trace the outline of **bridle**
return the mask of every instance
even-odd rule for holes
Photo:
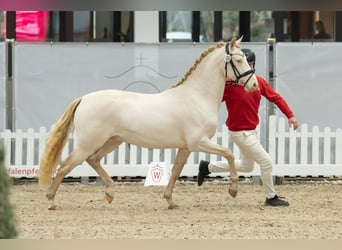
[[[232,56],[236,55],[243,56],[243,54],[231,53],[230,54],[229,47],[229,43],[226,44],[226,49],[225,66],[225,70],[226,78],[228,77],[227,70],[228,63],[230,63],[234,72],[236,79],[234,80],[229,81],[233,83],[232,85],[237,85],[240,79],[244,77],[249,76],[247,80],[243,85],[244,86],[246,85],[251,78],[255,72],[255,69],[251,69],[245,72],[241,73],[239,71],[233,62],[232,57]]]

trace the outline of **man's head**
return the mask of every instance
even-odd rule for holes
[[[247,48],[244,48],[240,50],[242,50],[242,51],[245,55],[248,62],[253,69],[255,68],[255,64],[256,58],[255,54],[252,50]]]

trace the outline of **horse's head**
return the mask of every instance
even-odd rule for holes
[[[240,43],[243,37],[237,40],[234,37],[226,46],[226,57],[225,59],[226,63],[225,67],[226,73],[226,78],[231,78],[234,83],[244,86],[246,91],[254,91],[257,89],[258,85],[257,79],[254,73],[256,71],[251,68],[245,56],[240,47]]]

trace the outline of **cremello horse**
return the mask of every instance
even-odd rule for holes
[[[124,142],[147,148],[179,148],[176,157],[169,182],[164,191],[164,195],[170,209],[177,207],[172,198],[174,186],[191,152],[203,152],[220,155],[226,158],[229,162],[231,180],[229,192],[232,197],[237,196],[238,177],[234,163],[234,156],[230,150],[214,143],[209,140],[215,134],[218,123],[218,113],[224,89],[226,76],[245,86],[245,91],[254,91],[258,85],[254,72],[249,66],[240,48],[241,38],[237,41],[234,37],[228,44],[220,42],[203,52],[178,83],[161,93],[155,94],[145,94],[114,90],[104,90],[91,93],[74,100],[54,126],[48,136],[45,150],[40,163],[39,182],[42,187],[47,186],[54,175],[62,150],[71,131],[74,127],[77,143],[75,149],[63,161],[46,193],[49,202],[49,209],[54,210],[59,208],[54,201],[57,190],[63,179],[73,168],[85,161],[89,163],[102,179],[106,187],[105,192],[105,197],[108,202],[112,203],[114,192],[114,182],[99,163],[103,157]]]

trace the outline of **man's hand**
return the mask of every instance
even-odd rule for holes
[[[296,129],[298,128],[299,124],[296,118],[295,117],[291,117],[293,118],[288,119],[288,123],[290,128],[293,127],[293,129],[297,130]]]

